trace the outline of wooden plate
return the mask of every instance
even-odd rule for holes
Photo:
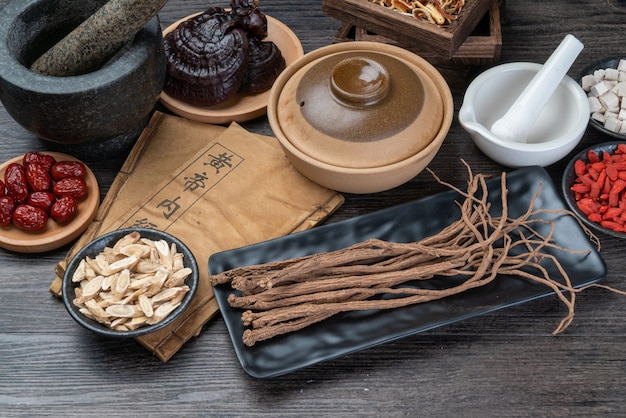
[[[99,189],[96,177],[87,165],[85,179],[89,193],[86,198],[79,202],[77,215],[72,221],[65,225],[58,225],[54,220],[49,219],[46,228],[40,232],[28,232],[21,230],[13,225],[5,228],[0,227],[0,247],[12,251],[24,253],[39,253],[53,250],[69,243],[80,236],[93,220],[99,207],[100,199]],[[46,151],[42,154],[52,155],[57,161],[81,161],[67,154]],[[0,165],[0,178],[4,179],[4,173],[9,164],[16,162],[22,163],[23,154],[7,161]]]
[[[244,96],[239,94],[219,105],[208,107],[198,107],[190,105],[174,98],[163,91],[160,96],[160,100],[163,105],[177,115],[188,119],[206,123],[219,124],[227,124],[231,122],[243,122],[265,115],[269,96],[269,90],[260,94]],[[268,23],[268,35],[265,40],[272,41],[277,45],[284,57],[287,66],[304,55],[303,48],[297,36],[284,24],[266,14]],[[168,27],[163,32],[164,36],[176,28],[179,24],[201,13],[197,13],[179,20]]]

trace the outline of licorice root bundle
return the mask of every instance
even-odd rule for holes
[[[554,222],[540,218],[541,213],[570,212],[534,209],[534,203],[541,190],[540,185],[524,214],[517,218],[508,218],[506,176],[502,173],[500,182],[502,210],[500,216],[491,216],[485,175],[472,175],[471,168],[467,166],[469,177],[467,191],[463,191],[443,181],[431,172],[437,181],[458,192],[464,200],[458,204],[461,213],[460,218],[438,233],[416,242],[398,243],[372,239],[339,250],[270,263],[235,268],[210,277],[213,285],[229,284],[242,295],[230,294],[228,300],[231,307],[243,309],[242,320],[247,329],[243,332],[243,342],[248,346],[273,337],[298,330],[342,312],[376,309],[392,309],[452,296],[488,284],[499,277],[517,276],[541,283],[551,288],[569,310],[553,333],[558,334],[567,328],[573,319],[576,293],[582,290],[573,287],[567,274],[556,257],[542,250],[548,247],[574,253],[553,243]],[[453,276],[462,278],[448,287],[439,289],[414,287],[416,282]],[[550,278],[544,262],[552,263],[563,277],[560,281]],[[546,236],[539,234],[533,224],[550,224]],[[586,233],[600,245],[591,232],[585,229]],[[387,294],[393,297],[380,299]]]

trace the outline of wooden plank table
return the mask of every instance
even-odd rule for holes
[[[555,337],[550,334],[566,311],[556,298],[546,298],[395,341],[270,380],[251,379],[240,367],[222,319],[217,317],[166,364],[156,359],[135,341],[102,340],[79,327],[48,291],[55,264],[64,257],[69,247],[42,254],[17,254],[0,249],[0,416],[262,416],[457,416],[623,416],[626,412],[626,298],[594,288],[578,296],[575,321],[563,335]],[[626,19],[626,2],[619,0],[591,2],[579,0],[557,0],[546,2],[520,0],[507,2],[502,15],[502,61],[544,61],[567,33],[575,34],[586,46],[569,73],[574,76],[587,64],[597,59],[626,53],[623,30]],[[322,15],[321,1],[260,0],[264,11],[288,25],[300,38],[306,53],[331,43],[342,22]],[[461,187],[467,179],[458,158],[466,159],[476,173],[497,174],[506,169],[487,159],[474,145],[455,119],[444,145],[430,167],[442,178]],[[334,222],[427,196],[444,190],[425,172],[405,185],[381,194],[346,195],[346,202],[326,223]],[[24,130],[0,106],[0,161],[31,150],[46,150],[48,145]],[[609,268],[605,284],[626,288],[626,261],[622,241],[602,235],[602,254]],[[224,1],[171,0],[159,14],[164,27],[189,14]],[[123,162],[121,158],[87,161],[98,178],[103,197]],[[251,132],[272,135],[266,117],[242,124]],[[577,150],[610,139],[589,128]],[[547,168],[555,182],[559,183],[565,160]],[[454,93],[456,111],[462,103],[462,84]],[[471,68],[468,78],[484,69]]]

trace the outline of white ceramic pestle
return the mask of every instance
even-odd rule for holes
[[[507,112],[491,126],[491,133],[501,139],[524,143],[527,139],[529,131],[545,105],[583,48],[583,44],[572,35],[568,34],[529,83]]]

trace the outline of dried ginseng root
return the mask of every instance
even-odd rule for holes
[[[81,283],[75,290],[76,296],[73,302],[79,309],[82,314],[119,331],[133,330],[143,326],[159,323],[178,307],[190,289],[183,281],[192,273],[191,269],[183,266],[182,253],[178,252],[175,244],[170,245],[164,240],[153,240],[142,238],[138,232],[132,232],[122,238],[111,247],[107,247],[94,258],[87,257],[80,262],[71,281]]]
[[[554,221],[541,218],[541,213],[573,215],[567,210],[534,210],[534,204],[541,191],[541,186],[532,199],[526,212],[518,218],[510,218],[507,206],[506,174],[502,173],[500,181],[502,211],[500,216],[491,216],[485,175],[473,175],[468,165],[469,181],[466,193],[442,181],[431,172],[437,181],[458,192],[464,199],[460,204],[460,218],[438,233],[416,242],[398,243],[372,239],[335,251],[259,265],[236,268],[211,277],[212,285],[229,284],[241,294],[230,294],[228,301],[233,308],[243,309],[242,320],[247,329],[243,332],[243,342],[248,346],[273,337],[295,331],[343,312],[374,309],[392,309],[435,300],[458,294],[487,284],[499,278],[520,277],[549,286],[567,307],[568,313],[553,333],[558,334],[567,328],[573,319],[575,295],[585,288],[575,289],[557,257],[541,250],[546,248],[573,253],[579,252],[558,246],[553,241]],[[446,288],[419,288],[415,283],[435,278],[452,277],[461,278]],[[552,263],[563,277],[559,280],[551,278],[542,263]],[[548,234],[542,237],[532,225],[548,224]],[[596,237],[583,226],[586,233],[599,245]],[[621,294],[625,292],[599,285],[589,285],[606,288]],[[384,295],[393,295],[393,298],[379,298]]]

